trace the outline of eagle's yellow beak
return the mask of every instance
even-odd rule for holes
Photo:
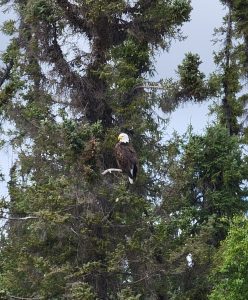
[[[118,137],[118,141],[121,141],[122,137],[121,133]]]

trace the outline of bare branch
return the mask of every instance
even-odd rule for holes
[[[100,174],[104,175],[108,173],[117,172],[122,172],[122,170],[121,169],[111,168],[109,169],[107,169]]]
[[[141,85],[134,88],[137,89],[142,88],[147,89],[157,89],[166,90],[166,88],[160,85]]]
[[[13,220],[26,220],[35,219],[39,219],[39,217],[32,216],[22,217],[8,217],[0,216],[0,219]]]
[[[30,298],[24,297],[19,297],[11,295],[9,295],[9,299],[13,299],[26,300],[38,300],[45,299],[42,297],[43,298],[39,297]]]
[[[155,83],[150,83],[142,85],[138,85],[134,86],[130,92],[131,96],[137,89],[158,89],[165,90],[167,89],[158,83],[154,82]]]

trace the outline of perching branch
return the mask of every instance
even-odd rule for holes
[[[43,297],[41,298],[42,297],[29,298],[23,297],[19,297],[11,295],[9,295],[10,299],[14,299],[25,300],[38,300],[45,299]]]
[[[161,86],[155,85],[139,85],[141,86],[136,86],[135,89],[143,88],[146,89],[159,89],[166,90],[166,88],[160,85]]]
[[[13,220],[26,220],[35,219],[39,219],[39,217],[32,216],[22,217],[8,217],[0,216],[0,219]]]
[[[155,81],[155,83],[151,83],[142,85],[137,85],[133,87],[129,94],[131,95],[138,89],[155,89],[166,90],[166,88],[164,87],[158,83],[158,85]]]
[[[111,168],[109,169],[107,169],[100,174],[104,175],[108,173],[117,172],[122,172],[122,170],[121,169]]]

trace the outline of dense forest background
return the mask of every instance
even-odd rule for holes
[[[217,69],[209,75],[201,72],[201,57],[196,53],[187,53],[177,68],[177,77],[154,80],[154,58],[159,51],[170,50],[171,42],[183,40],[182,25],[190,21],[192,9],[190,0],[0,0],[1,9],[11,9],[16,17],[3,23],[1,31],[9,37],[9,45],[1,55],[0,88],[1,145],[11,145],[17,156],[9,171],[8,195],[0,200],[1,233],[0,256],[0,299],[74,299],[91,300],[96,299],[143,300],[197,300],[248,299],[247,273],[248,261],[247,181],[248,177],[247,144],[248,135],[247,124],[248,24],[248,6],[245,0],[221,0],[225,14],[221,27],[215,30],[214,40],[219,50],[212,54]],[[202,134],[195,134],[191,127],[182,136],[175,133],[165,137],[168,120],[163,118],[184,104],[202,104],[211,103],[210,111],[215,120]],[[116,166],[113,150],[120,132],[128,133],[139,156],[139,175],[134,185],[130,185],[123,174],[101,174],[103,170]]]

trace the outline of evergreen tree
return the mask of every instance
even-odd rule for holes
[[[166,267],[161,253],[153,217],[155,205],[159,198],[159,192],[164,180],[162,167],[164,163],[163,150],[160,143],[161,134],[153,113],[157,103],[142,87],[147,75],[152,72],[152,58],[156,49],[168,47],[170,40],[176,38],[183,22],[188,21],[191,8],[188,0],[162,1],[156,0],[118,1],[16,0],[12,5],[18,17],[18,22],[11,20],[4,24],[3,31],[13,37],[1,60],[7,67],[2,70],[0,99],[2,116],[16,126],[11,134],[12,144],[18,153],[18,158],[10,173],[9,192],[10,200],[2,202],[2,212],[9,215],[2,237],[0,283],[2,297],[15,297],[49,299],[130,299],[149,298],[166,299],[167,291],[163,289],[162,275]],[[134,187],[128,186],[124,176],[101,176],[101,170],[114,166],[112,149],[121,130],[129,133],[138,152],[140,162],[139,179]],[[11,1],[1,0],[1,6],[11,5]]]
[[[247,179],[247,166],[242,145],[246,140],[246,130],[245,125],[241,118],[245,111],[246,100],[247,96],[242,85],[246,73],[245,64],[245,44],[240,35],[237,5],[236,1],[221,1],[227,8],[227,14],[224,18],[223,26],[215,32],[218,36],[217,41],[221,42],[222,48],[214,57],[218,70],[207,77],[199,69],[201,61],[198,55],[187,53],[177,72],[179,77],[177,81],[171,79],[163,82],[166,91],[161,97],[163,111],[173,111],[178,105],[189,101],[200,102],[215,98],[220,100],[213,106],[212,110],[217,116],[217,126],[209,127],[204,136],[198,136],[191,133],[187,139],[176,138],[168,143],[166,164],[168,169],[168,183],[165,187],[162,208],[165,220],[163,225],[164,231],[169,232],[172,245],[166,248],[169,265],[171,269],[166,278],[169,287],[171,299],[207,299],[212,287],[209,277],[212,267],[214,254],[220,246],[220,242],[226,238],[232,217],[236,214],[242,215],[247,209],[246,199],[247,195],[247,189],[244,184]],[[243,24],[245,20],[244,12],[242,12]]]
[[[220,98],[221,106],[218,102],[212,110],[216,114],[219,120],[228,130],[230,135],[241,134],[245,129],[245,124],[240,119],[246,110],[247,95],[243,89],[244,78],[247,74],[245,59],[247,55],[241,29],[243,23],[239,19],[237,10],[238,4],[234,1],[221,1],[228,12],[223,19],[223,26],[215,30],[215,43],[220,44],[220,50],[214,53],[214,61],[218,69],[207,77],[199,68],[202,62],[198,54],[186,53],[185,57],[177,69],[178,81],[168,79],[161,83],[165,86],[165,92],[160,99],[162,108],[165,112],[172,111],[180,104],[191,101],[199,103]]]
[[[189,0],[148,0],[126,1],[89,0],[79,1],[57,0],[1,0],[1,7],[12,6],[19,20],[8,20],[2,27],[3,32],[10,35],[11,41],[1,60],[5,65],[0,72],[0,110],[2,118],[10,122],[14,129],[9,131],[9,137],[18,154],[18,159],[10,170],[9,199],[1,201],[1,216],[9,218],[2,230],[0,259],[0,298],[75,299],[92,299],[206,300],[214,284],[209,279],[215,253],[228,233],[230,221],[235,214],[243,214],[247,209],[246,198],[247,162],[243,155],[240,136],[243,130],[240,118],[245,111],[246,99],[241,83],[247,74],[246,61],[246,18],[243,0],[221,1],[229,10],[219,31],[225,46],[214,56],[219,70],[208,77],[198,69],[202,61],[197,54],[188,53],[178,68],[178,80],[161,80],[164,93],[147,93],[148,78],[153,72],[152,58],[158,49],[168,49],[172,39],[180,38],[180,26],[188,20],[191,8]],[[221,103],[213,108],[219,120],[201,136],[189,132],[183,137],[176,136],[162,145],[164,120],[155,115],[160,107],[166,112],[175,110],[178,105],[189,101],[200,102],[218,97]],[[131,187],[123,174],[100,175],[103,170],[115,166],[113,149],[121,130],[129,134],[139,157],[139,175],[135,184]],[[223,290],[215,288],[210,297],[217,297]],[[229,241],[232,231],[222,249],[229,248]]]
[[[209,299],[213,300],[224,299],[230,300],[232,299],[243,300],[247,299],[248,295],[247,282],[247,262],[248,264],[247,249],[248,246],[247,241],[247,233],[248,227],[247,218],[236,217],[229,231],[229,233],[226,239],[222,244],[216,256],[215,262],[215,266],[214,275],[212,278],[214,284],[214,288],[209,298]]]
[[[235,214],[241,214],[247,210],[247,204],[245,200],[247,196],[247,189],[241,184],[248,178],[247,165],[243,158],[237,137],[230,137],[225,127],[218,125],[207,128],[205,135],[201,136],[195,135],[189,132],[189,136],[184,138],[175,137],[174,142],[170,141],[167,146],[168,160],[167,158],[168,181],[164,188],[164,199],[161,205],[161,213],[164,217],[164,221],[160,225],[167,234],[166,239],[172,242],[165,250],[170,270],[167,274],[167,279],[171,294],[171,299],[207,299],[212,284],[208,280],[211,270],[214,254],[220,245],[220,241],[224,240],[227,234],[230,221]]]

